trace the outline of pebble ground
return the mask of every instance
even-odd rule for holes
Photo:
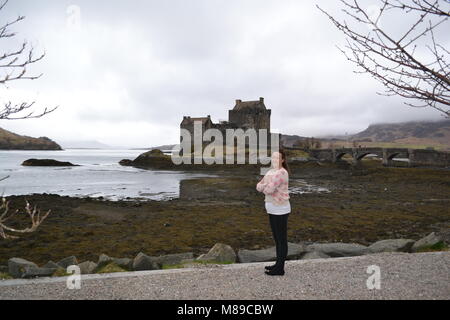
[[[30,280],[0,280],[0,299],[168,299],[172,300],[183,299],[327,299],[450,299],[450,251],[423,253],[383,253],[354,257],[308,260],[292,260],[286,261],[284,276],[269,276],[264,273],[264,266],[273,262],[224,265],[203,265],[181,269],[162,270],[81,276],[81,289],[67,289],[67,278],[50,278]],[[368,266],[378,266],[380,271],[380,289],[368,289],[367,280],[373,273],[367,273]]]

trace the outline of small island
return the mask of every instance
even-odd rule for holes
[[[60,161],[52,159],[37,159],[31,158],[33,159],[28,159],[24,161],[21,165],[24,166],[80,166],[69,162]]]

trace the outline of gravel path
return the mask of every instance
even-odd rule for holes
[[[219,299],[446,299],[450,299],[450,252],[412,253],[384,253],[353,257],[327,259],[286,261],[285,276],[269,276],[264,274],[264,266],[273,262],[224,265],[213,265],[181,269],[146,271],[100,275],[82,276],[80,289],[66,289],[66,278],[53,278],[30,280],[12,280],[0,281],[0,299]],[[371,274],[367,273],[367,268],[372,265],[380,266],[380,289],[368,289],[366,283]]]

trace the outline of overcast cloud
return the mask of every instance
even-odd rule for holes
[[[1,52],[11,50],[25,38],[40,52],[45,50],[46,58],[30,68],[29,73],[45,74],[37,81],[19,81],[0,89],[1,98],[17,102],[36,100],[36,113],[45,106],[60,105],[56,111],[42,118],[16,121],[0,121],[0,127],[21,134],[33,136],[47,136],[56,141],[75,140],[96,140],[106,144],[134,147],[145,147],[179,142],[179,125],[184,115],[197,116],[211,115],[213,121],[225,120],[236,99],[255,100],[264,96],[266,106],[272,110],[272,128],[280,133],[313,136],[333,134],[352,134],[363,130],[371,123],[443,119],[434,109],[412,108],[404,105],[401,98],[376,95],[383,90],[379,83],[367,75],[354,74],[355,66],[346,60],[336,47],[345,43],[344,37],[314,5],[319,5],[330,12],[340,15],[337,1],[196,0],[140,1],[41,1],[15,0],[9,2],[0,15],[2,23],[23,14],[27,18],[12,28],[19,33],[14,40],[2,45]],[[407,25],[406,21],[396,21],[395,28]],[[377,1],[367,1],[368,7]]]

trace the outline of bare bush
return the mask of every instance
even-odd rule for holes
[[[36,205],[32,208],[28,201],[26,201],[25,209],[31,221],[31,226],[27,228],[17,229],[10,227],[5,224],[8,220],[14,217],[19,211],[18,209],[11,212],[9,209],[9,201],[6,201],[6,198],[2,197],[2,202],[0,206],[0,238],[7,239],[11,239],[18,238],[18,236],[14,236],[6,232],[19,233],[30,233],[36,231],[37,229],[46,218],[50,214],[51,210],[48,210],[42,217],[40,214],[40,210],[36,208]]]

